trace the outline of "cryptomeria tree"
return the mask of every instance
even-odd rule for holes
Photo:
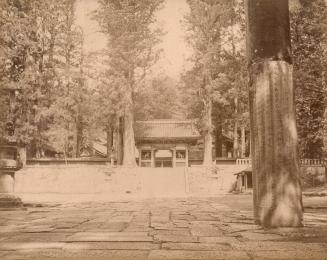
[[[289,10],[288,1],[282,0],[246,0],[247,18],[247,56],[250,76],[249,87],[249,94],[251,129],[251,142],[252,164],[254,180],[254,188],[253,195],[255,220],[261,225],[267,227],[277,227],[286,226],[297,227],[302,225],[302,208],[299,161],[297,152],[297,133],[295,115],[295,108],[290,31]]]
[[[203,165],[210,165],[212,162],[212,133],[213,129],[212,116],[212,104],[214,100],[221,99],[222,96],[219,90],[221,83],[220,77],[224,77],[217,70],[217,65],[219,65],[221,61],[222,27],[228,16],[228,1],[214,1],[208,0],[206,1],[194,0],[187,1],[190,8],[190,12],[185,18],[187,28],[188,32],[187,39],[194,51],[193,58],[194,65],[193,72],[195,72],[194,76],[198,76],[192,81],[192,85],[196,84],[196,93],[201,102],[201,117],[200,127],[204,140],[204,156]]]
[[[65,140],[64,136],[59,128],[61,121],[56,120],[62,107],[53,105],[64,100],[59,96],[64,92],[58,87],[63,85],[68,86],[67,82],[73,81],[66,79],[74,77],[75,85],[80,85],[80,76],[70,68],[77,50],[80,54],[80,33],[69,29],[74,22],[73,12],[75,0],[50,0],[42,1],[32,0],[10,1],[2,1],[1,24],[1,45],[4,57],[2,66],[3,72],[1,82],[7,88],[15,90],[15,97],[12,101],[11,120],[15,127],[15,134],[19,141],[29,146],[30,156],[43,157],[45,148],[54,135],[57,140]],[[70,96],[77,97],[76,92],[70,91]],[[74,67],[80,67],[79,58]],[[70,113],[67,105],[65,111],[66,115]]]
[[[186,25],[189,33],[187,39],[193,48],[194,52],[192,59],[194,65],[190,72],[185,74],[182,79],[188,88],[195,89],[192,96],[196,95],[199,102],[192,102],[199,105],[191,107],[199,109],[196,118],[200,118],[200,129],[204,137],[204,164],[208,164],[212,162],[212,134],[215,127],[216,143],[216,157],[222,157],[222,142],[223,128],[228,129],[228,118],[230,122],[234,122],[234,147],[237,151],[239,122],[247,108],[245,104],[245,78],[246,72],[244,64],[245,63],[244,40],[244,19],[243,8],[239,1],[211,1],[189,0],[188,3],[190,7],[190,14],[186,16]],[[187,92],[192,95],[192,90]]]
[[[88,112],[89,98],[89,92],[87,87],[83,70],[84,63],[83,44],[84,39],[82,30],[75,23],[75,0],[61,0],[62,7],[59,19],[60,31],[57,36],[55,48],[55,54],[54,59],[56,63],[55,69],[57,78],[56,83],[53,87],[53,95],[54,99],[50,107],[49,112],[53,120],[50,128],[48,132],[49,139],[55,148],[65,153],[66,157],[74,157],[79,156],[81,143],[81,134],[86,114]]]
[[[156,19],[156,12],[162,4],[163,0],[100,0],[98,9],[95,16],[101,27],[103,32],[108,36],[108,46],[107,51],[111,69],[111,76],[114,76],[120,84],[120,87],[124,94],[122,101],[124,107],[123,116],[123,148],[123,165],[136,166],[135,155],[135,145],[133,125],[134,119],[134,98],[139,86],[144,78],[147,71],[153,64],[156,60],[159,54],[155,50],[155,46],[159,41],[160,31],[156,30],[153,25]]]
[[[183,110],[181,107],[181,95],[178,90],[177,82],[168,76],[164,76],[158,75],[149,80],[147,85],[139,91],[135,97],[135,113],[136,111],[135,119],[138,120],[165,119],[175,119],[184,117]]]
[[[326,75],[327,71],[326,64],[326,40],[327,18],[327,6],[325,0],[294,0],[291,10],[292,48],[293,49],[294,77],[294,81],[296,92],[296,101],[297,121],[300,145],[301,158],[321,158],[323,155],[324,119],[324,115],[326,107],[326,97],[327,93],[326,84]]]
[[[46,85],[44,82],[48,76],[45,57],[46,55],[46,43],[44,37],[44,19],[47,9],[43,3],[37,6],[36,1],[3,1],[3,7],[1,15],[1,44],[4,56],[5,64],[5,68],[1,82],[12,95],[11,103],[10,120],[14,126],[16,136],[19,142],[27,144],[32,142],[37,151],[43,138],[41,131],[41,125],[43,120],[42,113],[42,109],[45,104],[45,99]]]

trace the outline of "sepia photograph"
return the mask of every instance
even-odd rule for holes
[[[0,0],[0,260],[285,260],[327,260],[327,0]]]

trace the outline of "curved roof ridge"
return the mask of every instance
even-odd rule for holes
[[[174,120],[168,119],[170,120],[156,120],[140,121],[136,121],[135,128],[135,135],[136,139],[149,138],[157,138],[161,139],[170,138],[199,138],[200,134],[194,126],[194,120]]]
[[[193,119],[185,119],[181,120],[175,119],[154,119],[152,120],[136,120],[136,122],[147,123],[188,123],[196,121]]]

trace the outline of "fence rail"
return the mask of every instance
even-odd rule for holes
[[[59,159],[52,159],[47,158],[47,159],[27,159],[27,165],[61,165],[66,164],[70,165],[74,164],[91,165],[105,165],[111,162],[104,158],[79,158]],[[223,164],[250,165],[252,165],[251,158],[230,159],[217,159],[215,164]],[[300,162],[302,166],[311,166],[320,167],[318,166],[327,167],[327,159],[301,159]],[[190,160],[194,164],[200,164],[203,162],[200,160],[197,162]]]
[[[327,160],[325,159],[301,159],[300,162],[301,165],[306,166],[326,166],[327,164]],[[251,165],[252,163],[251,159],[249,158],[244,158],[240,159],[237,159],[236,161],[236,165]]]
[[[43,158],[41,159],[29,159],[26,161],[27,165],[66,165],[64,164],[70,165],[74,165],[78,164],[87,165],[102,164],[104,165],[110,162],[107,159],[103,158],[73,158],[61,159],[47,158]]]

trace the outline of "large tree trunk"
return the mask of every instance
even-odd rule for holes
[[[123,141],[124,123],[124,119],[125,118],[121,117],[119,118],[119,122],[117,134],[117,165],[122,165],[123,163]]]
[[[205,105],[205,119],[206,127],[204,135],[204,156],[203,165],[207,165],[207,166],[211,165],[213,160],[212,157],[212,104],[211,100],[208,100]]]
[[[237,118],[234,123],[234,127],[233,140],[233,158],[237,158],[238,156],[239,147],[238,132],[238,123]]]
[[[134,167],[138,165],[136,165],[135,148],[134,127],[133,129],[134,121],[134,114],[133,110],[132,105],[131,105],[126,108],[125,112],[124,121],[124,140],[123,145],[124,143],[123,150],[123,165],[125,166]]]
[[[83,126],[82,117],[80,114],[77,116],[76,129],[76,151],[75,151],[77,159],[79,156],[80,158],[81,147],[82,149],[83,133]]]
[[[250,103],[251,135],[251,148],[254,183],[254,215],[257,223],[265,227],[296,227],[302,225],[302,204],[299,172],[299,164],[297,152],[297,132],[295,120],[295,113],[293,79],[292,73],[288,1],[284,0],[246,0],[247,14],[247,44],[250,73],[249,95]]]
[[[110,161],[112,157],[113,140],[113,129],[112,127],[108,125],[106,131],[107,146],[106,147],[107,153],[107,157],[108,161]]]
[[[222,156],[222,147],[223,143],[222,138],[223,140],[222,131],[222,127],[221,123],[219,123],[216,125],[215,138],[216,138],[215,142],[216,158],[221,158]]]
[[[241,158],[245,158],[246,150],[246,139],[245,132],[245,128],[243,125],[241,128]]]

